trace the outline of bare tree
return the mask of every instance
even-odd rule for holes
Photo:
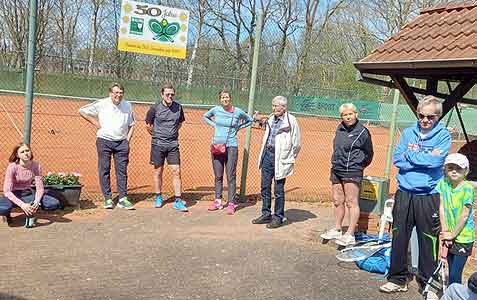
[[[9,64],[17,69],[23,68],[25,64],[25,57],[24,51],[26,48],[28,25],[27,27],[28,9],[27,5],[24,1],[18,0],[5,0],[0,2],[0,15],[3,20],[8,33],[7,41],[11,44],[12,52],[12,57]]]
[[[383,42],[399,31],[401,28],[417,16],[422,9],[440,3],[452,2],[453,1],[433,0],[360,0],[361,5],[366,9],[365,17],[371,34],[373,34],[376,39]]]
[[[105,0],[91,0],[91,17],[90,21],[91,35],[89,50],[88,67],[88,74],[91,75],[93,71],[94,59],[97,44],[98,34],[99,22],[98,17],[103,4],[105,3]]]
[[[287,47],[288,43],[289,36],[293,34],[297,28],[293,26],[298,20],[298,10],[297,6],[296,1],[290,0],[279,0],[276,4],[276,9],[273,10],[271,18],[273,22],[270,26],[276,26],[280,33],[280,35],[277,47],[279,47],[275,54],[275,58],[273,62],[272,75],[276,81],[280,77],[284,76],[285,72],[281,72],[284,65],[284,61],[285,51]]]
[[[272,0],[260,0],[260,5],[258,9],[256,0],[249,0],[247,5],[245,6],[248,11],[250,15],[250,21],[248,22],[242,18],[241,20],[245,29],[247,33],[249,42],[248,45],[248,67],[247,78],[251,78],[252,65],[253,55],[255,44],[256,28],[257,16],[258,10],[262,16],[263,20],[261,31],[263,31],[268,19],[270,18],[270,12]]]
[[[24,68],[28,33],[28,15],[29,11],[27,1],[23,0],[4,0],[0,2],[0,16],[3,21],[8,33],[8,42],[12,47],[12,58],[10,62],[10,65],[18,69]],[[42,55],[44,51],[46,32],[51,13],[53,0],[39,1],[37,12],[36,40],[35,40],[37,52],[36,59],[37,63],[42,59]]]
[[[198,0],[198,11],[192,10],[192,12],[196,14],[194,17],[197,23],[197,31],[189,63],[187,75],[187,86],[189,89],[192,83],[192,80],[197,52],[199,48],[199,44],[202,38],[203,34],[203,30],[206,13],[206,8],[207,0]]]
[[[61,66],[61,71],[66,73],[67,65],[69,65],[70,70],[74,69],[72,59],[77,32],[76,31],[78,20],[84,0],[58,0],[54,2],[54,18],[58,34],[58,39],[55,46],[60,48]]]
[[[108,48],[108,52],[112,52],[112,56],[113,60],[111,64],[113,67],[113,71],[115,75],[119,78],[123,78],[127,79],[133,72],[133,67],[137,55],[133,53],[120,51],[117,48],[119,37],[119,32],[120,24],[119,20],[120,16],[120,10],[121,0],[119,3],[115,0],[113,0],[112,5],[109,6],[113,10],[108,14],[113,16],[114,20],[112,23],[114,25],[112,34],[110,36]]]
[[[44,55],[46,51],[46,46],[48,43],[48,37],[49,39],[48,30],[50,24],[53,7],[54,0],[46,0],[44,1],[39,1],[39,4],[37,12],[37,16],[36,37],[35,42],[36,40],[36,64],[39,65],[44,58]]]
[[[293,89],[294,95],[299,94],[309,60],[310,51],[312,46],[316,41],[321,32],[326,26],[331,17],[349,1],[347,0],[343,0],[331,1],[327,3],[325,11],[321,20],[318,19],[318,12],[320,4],[320,0],[303,0],[305,5],[305,31],[303,36],[301,53],[299,54],[298,59],[295,82]]]
[[[257,0],[215,0],[208,2],[208,9],[211,15],[206,21],[206,25],[214,30],[222,42],[223,49],[227,55],[233,59],[235,77],[240,79],[243,74],[249,77],[251,70],[251,61],[255,40],[255,31],[258,9],[264,17],[264,25],[269,15],[271,0],[261,0],[257,8]],[[242,84],[239,79],[237,86]]]
[[[211,18],[207,21],[207,26],[213,29],[221,40],[223,45],[223,49],[227,55],[231,57],[234,61],[235,76],[239,78],[246,60],[244,57],[241,43],[242,27],[240,21],[240,17],[242,13],[241,6],[242,8],[242,1],[224,0],[208,1],[208,9],[212,14]]]
[[[7,53],[9,50],[8,40],[6,32],[5,25],[3,22],[4,21],[0,19],[0,65],[5,66],[3,65],[7,65]]]

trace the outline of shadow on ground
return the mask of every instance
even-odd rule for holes
[[[98,204],[100,202],[96,202],[92,200],[85,200],[81,199],[80,202],[80,209],[84,210],[85,209],[95,209],[99,207]]]
[[[40,210],[35,214],[36,220],[34,227],[38,227],[47,226],[53,223],[68,223],[72,221],[64,216],[70,213],[74,210],[71,208],[67,208],[65,209],[61,209],[54,211],[48,211]],[[11,218],[8,225],[10,227],[21,227],[25,226],[25,222],[26,218],[25,214],[18,208],[14,208],[11,214]],[[4,298],[0,298],[0,300]]]
[[[0,292],[0,299],[3,300],[27,300],[27,299],[22,297],[8,294]]]
[[[213,194],[213,188],[209,187],[201,187],[200,190],[187,190],[181,194],[182,198],[186,203],[187,207],[192,207],[197,204],[197,202],[201,201]],[[132,193],[128,195],[129,200],[134,204],[138,204],[138,203],[150,201],[150,202],[154,201],[155,195],[154,193]],[[172,193],[163,193],[164,204],[168,203],[172,203],[175,199]],[[118,199],[115,199],[116,204]],[[212,189],[212,191],[209,190]]]
[[[255,206],[259,199],[260,199],[260,195],[258,194],[253,194],[249,195],[246,195],[244,201],[242,202],[238,201],[238,206],[236,209],[236,211],[252,206]]]
[[[308,221],[306,220],[317,218],[317,216],[313,213],[309,211],[300,209],[289,209],[285,211],[286,223],[285,221],[284,226],[290,225],[294,223]]]

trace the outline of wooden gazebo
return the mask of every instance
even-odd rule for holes
[[[410,107],[415,113],[418,102],[416,95],[433,95],[444,100],[443,105],[443,117],[454,107],[463,126],[463,123],[457,103],[477,104],[477,100],[465,96],[477,82],[477,1],[468,1],[463,3],[442,5],[423,10],[417,18],[405,26],[396,34],[366,57],[355,64],[360,74],[360,81],[398,89]],[[409,85],[410,79],[425,80],[425,88]],[[447,88],[443,92],[442,84]]]

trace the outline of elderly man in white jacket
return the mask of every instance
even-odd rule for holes
[[[285,178],[293,174],[294,164],[301,147],[300,142],[300,130],[296,118],[287,111],[287,99],[282,96],[276,96],[272,101],[272,113],[266,122],[266,130],[264,135],[260,152],[259,168],[261,169],[261,189],[262,207],[261,216],[252,221],[253,224],[267,224],[267,228],[271,229],[280,227],[283,223],[284,215],[285,189],[284,191]],[[274,183],[275,205],[274,214],[271,213],[271,185],[274,178]]]

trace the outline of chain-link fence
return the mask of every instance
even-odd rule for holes
[[[92,100],[67,98],[55,96],[37,96],[34,101],[33,112],[32,145],[36,159],[42,162],[44,171],[69,172],[77,172],[82,173],[83,199],[95,200],[100,197],[97,175],[97,168],[95,144],[95,129],[78,115],[78,108]],[[300,105],[309,107],[306,115],[300,115],[299,122],[301,127],[303,148],[296,166],[296,174],[289,179],[287,186],[289,199],[302,200],[325,201],[329,199],[330,187],[328,180],[332,150],[332,142],[337,124],[337,109],[342,101],[352,101],[352,99],[335,99],[323,97],[304,97],[308,102],[303,104],[303,97],[293,97],[289,107],[294,108]],[[203,108],[185,104],[186,120],[180,134],[182,162],[182,174],[185,197],[191,200],[212,199],[213,183],[209,146],[214,131],[202,121]],[[132,142],[130,157],[129,176],[129,192],[134,200],[148,199],[152,192],[152,168],[149,164],[150,137],[144,126],[144,119],[150,104],[135,102],[133,106],[135,115],[138,122]],[[14,144],[21,140],[24,96],[20,93],[3,93],[0,98],[2,122],[1,149],[2,157],[7,157]],[[376,118],[363,118],[372,134],[376,156],[373,163],[366,171],[367,175],[383,176],[389,133],[387,128],[390,111],[386,104],[378,104]],[[259,192],[260,176],[257,167],[259,148],[263,131],[258,129],[252,129],[250,165],[247,183],[247,194],[256,196]],[[399,115],[400,129],[413,122],[413,116],[408,107],[401,104]],[[369,116],[373,108],[362,101],[357,103],[359,109]],[[169,174],[166,170],[165,177],[166,191],[171,191]],[[243,146],[244,132],[239,133],[239,142]],[[7,160],[0,161],[0,169],[5,169]],[[181,88],[176,92],[181,99]],[[270,97],[268,103],[263,106],[270,106]],[[240,179],[240,167],[237,173]],[[126,82],[126,97],[128,91]],[[376,101],[369,104],[375,105]]]
[[[190,45],[188,59],[180,60],[118,51],[116,47],[121,2],[116,0],[83,2],[74,0],[50,1],[41,1],[39,8],[37,47],[34,87],[35,95],[33,109],[32,145],[35,156],[42,164],[44,173],[51,171],[78,172],[82,174],[83,198],[94,201],[101,196],[98,183],[94,128],[79,117],[78,108],[90,101],[107,96],[107,86],[113,81],[121,81],[125,87],[125,98],[134,101],[134,111],[138,124],[132,141],[129,170],[129,192],[133,200],[145,200],[152,194],[152,168],[149,164],[150,137],[144,127],[144,118],[149,105],[159,99],[160,85],[171,81],[176,87],[177,100],[185,106],[186,121],[180,132],[183,186],[186,200],[213,199],[213,179],[209,148],[213,132],[202,120],[203,110],[218,103],[217,93],[225,87],[231,90],[234,104],[246,110],[250,79],[255,19],[248,24],[237,24],[246,31],[221,31],[219,24],[227,23],[228,16],[211,11],[199,30],[199,18],[192,17],[191,38],[195,41],[201,36],[201,43]],[[296,25],[291,32],[280,31],[279,21],[272,18],[265,23],[262,35],[255,100],[255,109],[263,113],[270,113],[272,97],[281,94],[288,97],[290,110],[300,115],[303,148],[296,166],[296,173],[287,182],[287,199],[326,201],[330,195],[329,173],[333,139],[338,121],[338,108],[341,103],[354,102],[360,110],[360,117],[371,129],[376,155],[373,163],[366,171],[367,175],[383,176],[389,133],[387,128],[391,113],[389,90],[355,81],[351,56],[336,63],[325,57],[338,51],[346,57],[350,49],[337,47],[338,43],[345,43],[348,37],[342,31],[340,37],[326,31],[312,32],[313,40],[322,37],[328,42],[316,45],[306,42],[306,26]],[[26,3],[7,7],[11,1],[7,0],[0,19],[4,34],[0,36],[0,127],[3,133],[0,137],[0,170],[5,169],[9,153],[14,144],[21,140],[23,128],[25,77],[26,26],[12,30],[8,25],[12,22],[11,13],[26,10]],[[255,128],[252,133],[247,191],[248,195],[258,195],[260,178],[257,163],[262,131]],[[414,122],[414,117],[406,105],[401,105],[398,122],[402,127]],[[165,171],[165,191],[171,191],[169,172]],[[27,24],[26,14],[18,15],[22,24]],[[244,132],[240,132],[239,141],[243,146]],[[185,8],[184,3],[171,3]],[[473,114],[470,109],[463,114]],[[456,124],[454,116],[450,124]]]

